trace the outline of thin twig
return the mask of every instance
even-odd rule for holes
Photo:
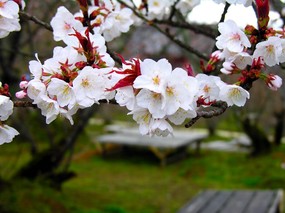
[[[177,39],[172,35],[168,32],[163,30],[154,22],[147,19],[142,15],[137,12],[135,8],[133,8],[121,0],[119,0],[117,1],[126,7],[132,10],[134,14],[145,22],[147,23],[161,33],[167,37],[173,42],[175,43],[182,48],[195,55],[205,60],[208,60],[209,58],[209,57],[201,53],[194,48],[190,46],[188,46],[181,41]]]
[[[29,107],[36,108],[36,105],[34,104],[30,101],[14,101],[14,107]]]
[[[36,108],[38,107],[30,101],[14,101],[14,107],[21,107],[25,108],[29,107]],[[116,101],[112,99],[113,100],[100,100],[99,103],[104,103],[117,104],[117,102]]]
[[[44,27],[45,28],[50,31],[53,31],[53,29],[50,24],[47,23],[38,19],[37,17],[30,15],[30,14],[23,11],[20,11],[19,13],[20,17],[26,20],[30,20],[39,25]]]
[[[194,124],[201,118],[211,118],[215,116],[218,116],[224,113],[228,107],[227,103],[225,102],[220,101],[211,105],[212,107],[216,107],[214,109],[207,111],[199,111],[197,112],[197,116],[189,121],[189,122],[185,124],[185,127],[188,128],[192,126]]]
[[[219,23],[224,22],[225,18],[226,15],[230,6],[231,5],[227,2],[226,2],[223,12],[220,19]]]
[[[225,4],[223,12],[220,19],[219,23],[224,22],[225,18],[226,15],[230,6],[230,5],[227,1],[226,4]],[[216,45],[214,45],[213,49],[212,47],[212,52],[216,51],[217,49]]]
[[[169,20],[155,20],[152,22],[159,24],[164,24],[168,25],[172,27],[186,29],[190,30],[197,34],[201,34],[206,36],[212,39],[215,39],[216,37],[217,32],[212,28],[207,25],[200,25],[190,24],[186,22],[184,23],[177,22]]]

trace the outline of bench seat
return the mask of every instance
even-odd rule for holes
[[[283,190],[226,190],[222,191],[216,190],[207,190],[200,193],[193,199],[179,210],[178,213],[281,213],[281,205],[283,198]]]
[[[102,147],[103,151],[107,151],[104,148],[106,144],[113,144],[125,146],[145,147],[155,154],[156,157],[158,157],[162,165],[165,165],[169,159],[170,156],[175,158],[174,153],[180,154],[185,153],[190,144],[196,144],[196,149],[198,153],[200,146],[200,142],[207,137],[207,133],[203,132],[191,132],[187,134],[181,134],[177,136],[173,137],[157,137],[143,136],[134,132],[121,131],[123,132],[118,132],[110,134],[103,135],[96,138],[97,143],[104,145]]]

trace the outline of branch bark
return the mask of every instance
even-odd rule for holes
[[[22,19],[27,20],[33,21],[35,23],[41,26],[50,31],[54,31],[53,30],[50,24],[47,23],[43,21],[38,19],[38,18],[23,11],[20,11],[19,14]]]

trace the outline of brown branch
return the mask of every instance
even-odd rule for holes
[[[226,14],[227,13],[230,6],[230,5],[227,1],[226,4],[225,4],[223,12],[220,19],[219,23],[224,22]],[[218,49],[215,44],[213,48],[212,47],[212,52],[216,51]],[[217,32],[217,34],[216,37],[218,34]]]
[[[228,10],[231,5],[227,2],[226,2],[223,12],[220,19],[219,23],[224,22],[226,14],[227,14]]]
[[[209,60],[209,57],[206,55],[202,53],[194,48],[190,46],[185,45],[183,42],[178,39],[177,39],[167,31],[163,31],[161,28],[156,25],[152,24],[151,26],[161,33],[167,37],[172,41],[182,48],[191,53],[205,60]]]
[[[35,23],[39,25],[44,27],[45,28],[50,31],[53,31],[53,29],[50,24],[47,23],[38,19],[37,17],[30,15],[30,14],[23,11],[20,11],[19,14],[22,19],[27,20],[33,21]]]
[[[211,105],[212,107],[216,107],[214,109],[206,111],[199,111],[197,112],[197,116],[189,121],[189,122],[185,124],[185,127],[188,128],[192,126],[194,124],[201,118],[211,118],[215,116],[218,116],[224,113],[228,107],[227,103],[222,101],[220,101]]]
[[[177,39],[167,31],[162,30],[155,22],[151,21],[150,21],[147,19],[142,15],[137,12],[136,9],[123,2],[122,0],[119,0],[117,1],[126,7],[132,10],[134,14],[145,22],[147,23],[161,33],[167,37],[173,42],[175,43],[182,48],[191,53],[205,60],[209,60],[209,58],[208,56],[201,53],[194,48],[190,46],[188,46],[178,39]]]
[[[30,101],[14,101],[14,107],[29,107],[36,108],[36,105],[34,104]]]
[[[186,22],[184,23],[177,22],[170,20],[155,20],[152,22],[159,24],[165,24],[169,26],[177,28],[186,29],[190,30],[197,34],[201,34],[206,36],[212,39],[215,39],[217,34],[217,32],[212,28],[207,25],[200,25],[190,24]]]
[[[36,104],[34,104],[30,101],[14,101],[14,107],[21,107],[25,108],[28,107],[37,108]],[[117,102],[116,101],[112,99],[113,100],[100,100],[99,103],[104,103],[117,104]]]

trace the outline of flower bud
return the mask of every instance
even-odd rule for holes
[[[259,29],[266,28],[268,24],[269,20],[269,0],[257,0],[254,2],[256,2],[258,18],[258,25]]]
[[[277,89],[281,87],[282,83],[282,79],[277,75],[269,74],[267,77],[266,82],[267,86],[272,90],[277,91]]]
[[[22,99],[26,97],[27,95],[28,94],[24,91],[22,90],[18,92],[14,95],[19,99]]]
[[[19,87],[22,89],[26,89],[28,84],[28,81],[22,81],[19,83]]]

